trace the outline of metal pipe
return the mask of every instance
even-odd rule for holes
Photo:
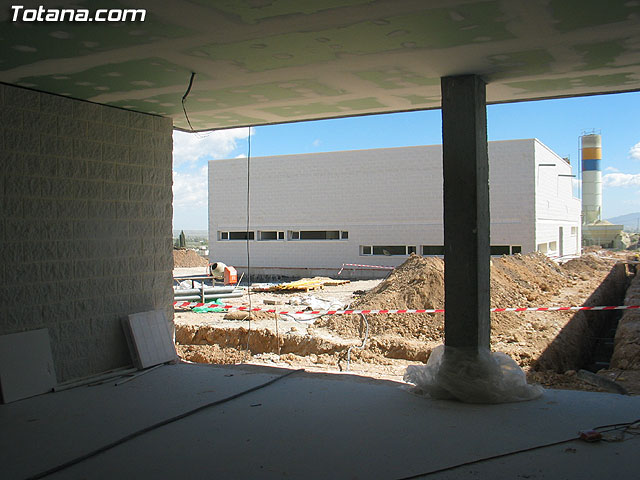
[[[244,291],[233,291],[235,292],[216,295],[208,296],[205,297],[205,301],[223,298],[238,298],[244,295]],[[192,295],[190,296],[174,297],[174,301],[178,302],[183,301],[201,301],[201,295]]]
[[[177,281],[184,280],[198,280],[202,279],[207,280],[211,280],[212,278],[210,275],[206,274],[201,274],[203,275],[179,276],[174,276],[173,279]]]
[[[211,294],[217,294],[232,293],[236,287],[233,286],[226,287],[205,287],[204,292],[206,295]],[[198,288],[199,289],[180,289],[174,290],[174,295],[177,296],[188,295],[201,294],[202,290]]]

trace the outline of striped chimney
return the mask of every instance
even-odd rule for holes
[[[601,220],[602,200],[602,184],[601,161],[602,156],[601,139],[601,135],[597,134],[586,134],[581,137],[582,175],[582,214],[583,224],[591,224]]]

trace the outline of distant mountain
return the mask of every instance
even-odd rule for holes
[[[640,220],[640,212],[635,212],[637,213],[632,213],[615,217],[609,218],[606,220],[614,224],[620,224],[624,225],[624,230],[628,230],[637,231]]]

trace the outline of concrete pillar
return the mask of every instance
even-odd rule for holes
[[[445,346],[470,349],[489,348],[490,334],[490,235],[488,156],[486,119],[486,84],[476,75],[445,77],[441,78],[443,141],[445,281]]]

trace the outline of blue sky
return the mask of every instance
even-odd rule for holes
[[[576,175],[579,159],[579,137],[583,131],[596,129],[601,132],[603,148],[603,219],[640,211],[640,92],[632,93],[505,104],[488,106],[487,111],[489,141],[528,138],[537,138],[562,157],[569,156]],[[251,128],[251,157],[272,155],[437,144],[441,144],[441,110],[357,117],[258,127]],[[174,131],[174,229],[207,230],[207,162],[212,159],[246,157],[248,127],[196,135]]]

